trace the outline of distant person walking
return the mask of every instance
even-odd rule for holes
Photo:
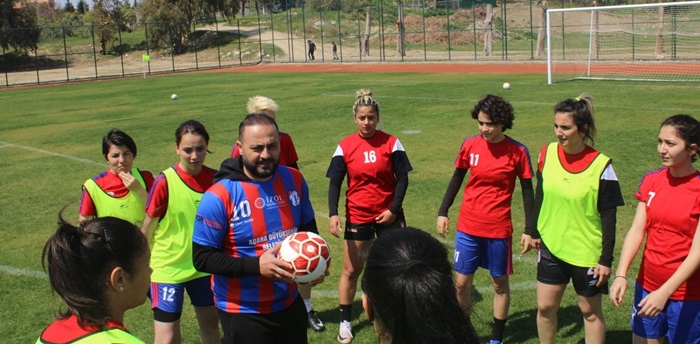
[[[308,46],[308,58],[311,60],[315,60],[315,58],[314,53],[316,49],[316,45],[311,40],[307,40]]]
[[[335,60],[339,59],[337,53],[337,46],[335,42],[333,40],[332,43],[332,47],[333,59]]]

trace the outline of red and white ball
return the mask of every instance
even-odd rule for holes
[[[312,282],[323,276],[330,267],[331,257],[330,250],[326,241],[320,235],[307,231],[295,233],[285,238],[281,246],[278,256],[283,260],[289,262],[294,266],[292,272],[295,276],[295,282],[300,283],[307,283]]]

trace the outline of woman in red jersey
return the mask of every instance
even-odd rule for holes
[[[491,275],[494,288],[493,315],[491,344],[502,344],[510,303],[509,275],[513,274],[512,253],[513,226],[511,216],[511,205],[517,177],[521,185],[526,227],[534,228],[533,206],[534,202],[533,175],[528,148],[503,132],[512,127],[515,118],[513,107],[506,99],[493,95],[487,95],[479,101],[471,111],[471,117],[477,121],[480,134],[465,138],[455,162],[455,170],[446,191],[438,213],[437,228],[439,234],[444,237],[449,228],[448,212],[467,173],[469,177],[465,187],[456,228],[454,268],[457,273],[456,281],[457,297],[466,315],[470,316],[472,305],[471,291],[476,270],[480,267],[488,269]]]
[[[76,227],[67,223],[59,216],[59,227],[44,246],[42,257],[43,267],[47,270],[51,287],[62,299],[67,308],[58,318],[42,332],[36,344],[45,343],[57,344],[68,343],[110,343],[141,344],[145,343],[127,331],[123,324],[125,312],[144,303],[149,284],[151,271],[149,264],[150,253],[146,239],[132,223],[115,217],[102,217],[92,220],[88,220]]]
[[[377,129],[380,118],[379,106],[369,89],[362,89],[356,92],[356,100],[353,106],[354,120],[358,130],[341,141],[335,151],[326,175],[330,179],[328,196],[329,208],[329,226],[331,234],[338,238],[342,230],[338,209],[341,185],[346,174],[348,178],[346,197],[343,270],[339,282],[340,319],[341,323],[337,340],[341,343],[350,343],[353,337],[351,327],[351,306],[356,292],[358,279],[364,265],[364,260],[374,238],[387,230],[406,227],[402,205],[408,186],[408,174],[412,168],[404,149],[399,140],[395,137]]]
[[[107,170],[88,180],[84,183],[79,212],[79,221],[82,222],[95,217],[113,216],[124,219],[140,226],[145,216],[145,207],[148,191],[153,183],[155,177],[148,171],[141,171],[132,165],[137,155],[137,148],[133,139],[121,130],[111,129],[102,140],[102,153],[109,165]]]
[[[142,229],[149,241],[151,249],[151,266],[153,270],[150,294],[154,320],[155,336],[155,343],[181,343],[180,319],[182,314],[185,291],[189,295],[189,299],[194,307],[199,326],[200,342],[204,344],[220,343],[217,313],[211,289],[211,275],[198,271],[193,267],[192,248],[192,237],[197,208],[202,195],[212,184],[216,171],[204,165],[208,151],[209,135],[204,126],[200,122],[191,119],[182,123],[175,131],[175,150],[179,157],[179,162],[161,173],[156,180],[150,193],[146,207],[146,216]]]
[[[687,115],[675,115],[665,120],[660,126],[657,149],[663,166],[644,175],[635,196],[639,201],[633,223],[625,239],[618,268],[611,289],[610,298],[618,308],[623,299],[627,288],[627,273],[645,238],[646,244],[643,250],[641,266],[636,280],[631,323],[634,343],[664,343],[664,337],[668,337],[670,343],[700,343],[700,240],[700,172],[692,165],[697,158],[700,145],[700,122]]]

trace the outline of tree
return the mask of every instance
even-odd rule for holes
[[[149,45],[160,48],[172,49],[175,54],[184,51],[183,40],[187,37],[190,32],[190,27],[188,18],[186,13],[176,6],[172,6],[167,0],[147,0],[142,3],[140,9],[147,23],[148,41]]]
[[[217,12],[228,18],[234,18],[240,7],[240,0],[144,0],[139,9],[145,21],[149,24],[148,28],[149,42],[160,48],[171,48],[174,54],[184,53],[189,35],[192,30],[192,24],[198,22],[215,23]]]
[[[115,0],[115,6],[111,12],[111,22],[118,26],[120,31],[131,31],[132,27],[137,24],[137,17],[135,9],[131,7],[131,6],[128,0]]]
[[[398,7],[398,14],[396,22],[398,34],[397,52],[401,57],[406,56],[405,51],[405,28],[404,21],[403,4],[399,2]]]
[[[367,6],[365,9],[365,30],[364,34],[361,39],[360,52],[361,50],[361,56],[369,56],[369,42],[371,26],[371,6]]]
[[[492,52],[493,36],[494,31],[493,26],[493,22],[496,15],[493,11],[493,6],[491,3],[487,3],[486,8],[486,15],[483,23],[485,28],[484,31],[484,50],[485,56],[491,56]]]
[[[540,23],[538,31],[537,43],[537,47],[536,49],[538,57],[544,55],[545,49],[546,27],[546,12],[548,8],[548,0],[538,0],[537,5],[541,6],[540,17]]]
[[[75,12],[76,9],[75,8],[70,0],[68,0],[65,5],[63,9],[66,12],[72,13]]]
[[[78,14],[82,15],[90,11],[89,6],[84,0],[79,0],[77,4],[77,6],[76,10],[78,13]]]
[[[5,50],[12,48],[17,51],[35,50],[42,30],[37,27],[38,20],[36,7],[31,4],[13,0],[0,0],[0,46]]]
[[[93,23],[95,34],[99,40],[101,49],[100,50],[100,54],[105,55],[107,54],[106,43],[112,41],[117,31],[117,27],[111,23],[111,13],[117,5],[115,4],[119,0],[95,0],[93,6],[93,11],[90,12],[91,18],[88,19]]]

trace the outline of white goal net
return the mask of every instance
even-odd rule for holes
[[[685,2],[561,9],[548,9],[546,22],[548,75],[548,84],[560,81],[579,79],[633,80],[656,81],[700,81],[700,1],[689,1]]]

